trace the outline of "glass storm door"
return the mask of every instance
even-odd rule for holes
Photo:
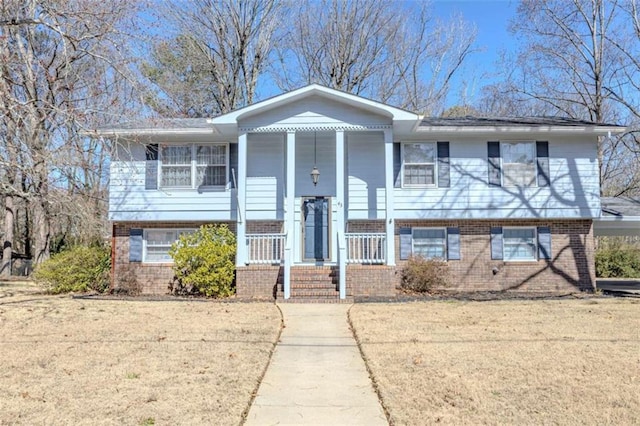
[[[329,199],[324,197],[308,198],[303,200],[302,210],[303,214],[303,260],[310,260],[321,261],[329,259],[329,226],[330,220],[329,215],[330,211],[329,204]]]

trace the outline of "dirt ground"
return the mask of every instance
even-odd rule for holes
[[[350,311],[350,318],[393,424],[576,424],[640,424],[640,299],[616,299],[594,298],[577,300],[500,301],[492,302],[437,301],[400,304],[355,304]]]
[[[265,303],[220,303],[208,301],[129,301],[74,299],[68,296],[51,296],[38,294],[38,288],[29,283],[0,283],[0,424],[106,424],[130,425],[169,424],[239,424],[262,374],[280,330],[281,317],[276,305]]]

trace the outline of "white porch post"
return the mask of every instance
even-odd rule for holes
[[[288,131],[286,143],[286,193],[285,230],[286,236],[284,274],[284,299],[290,299],[290,272],[293,241],[295,237],[295,158],[295,140],[296,138],[295,131]]]
[[[346,299],[346,248],[344,244],[345,220],[346,213],[345,208],[345,139],[343,130],[336,130],[336,180],[337,228],[338,232],[336,233],[338,253],[339,271],[339,289],[340,299]]]
[[[384,129],[385,158],[385,204],[386,218],[385,222],[386,226],[386,264],[390,266],[395,266],[395,251],[394,230],[395,226],[394,203],[394,169],[393,146],[393,136],[392,129]]]
[[[237,200],[237,231],[236,229],[237,241],[236,266],[244,266],[248,263],[246,233],[246,186],[247,164],[247,132],[241,132],[238,136],[238,155]]]

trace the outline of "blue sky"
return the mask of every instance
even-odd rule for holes
[[[467,83],[467,95],[471,101],[476,97],[481,86],[488,81],[495,79],[500,72],[495,65],[501,51],[512,51],[516,43],[515,39],[508,31],[509,22],[515,15],[517,4],[516,0],[432,0],[432,9],[436,16],[444,20],[448,19],[454,14],[462,14],[467,22],[476,24],[477,30],[476,46],[482,50],[470,57],[463,72],[456,81],[449,100],[449,104],[454,103],[458,98],[459,92],[464,88],[463,81]]]

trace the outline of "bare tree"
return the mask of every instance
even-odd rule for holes
[[[400,3],[389,0],[373,2],[365,0],[307,0],[300,3],[298,8],[291,11],[288,20],[292,25],[278,51],[279,60],[274,68],[275,79],[281,89],[288,90],[304,84],[315,82],[337,89],[391,103],[417,111],[432,113],[442,110],[449,91],[452,78],[458,73],[465,60],[474,49],[475,29],[458,17],[450,22],[439,22],[432,19],[426,4]],[[399,7],[408,9],[400,12]]]
[[[503,82],[484,88],[485,96],[481,108],[489,112],[510,113],[520,115],[525,111],[536,115],[558,115],[597,122],[628,122],[628,114],[623,102],[638,98],[629,92],[630,85],[629,64],[623,51],[615,45],[628,34],[629,22],[622,17],[622,8],[617,0],[521,0],[516,16],[511,26],[512,32],[521,39],[521,46],[515,59],[504,61],[501,68],[510,70]],[[616,195],[639,191],[637,172],[638,156],[627,149],[628,134],[622,137],[602,138],[599,145],[598,155],[601,181],[605,193]]]
[[[277,26],[280,22],[281,5],[275,0],[194,0],[189,2],[167,1],[160,10],[175,23],[174,35],[168,39],[163,39],[154,43],[150,60],[142,65],[142,71],[160,93],[149,97],[152,107],[165,115],[179,115],[195,117],[217,115],[254,102],[258,81],[269,62],[275,40]]]
[[[3,262],[11,258],[14,232],[8,229],[14,221],[16,201],[20,201],[30,218],[24,224],[33,229],[25,233],[28,238],[34,237],[34,259],[37,263],[48,258],[53,235],[69,224],[76,228],[83,228],[89,223],[98,223],[97,228],[104,226],[104,155],[108,148],[83,136],[85,126],[110,119],[103,114],[110,109],[120,109],[124,88],[128,86],[124,79],[125,57],[121,54],[125,44],[120,32],[125,19],[133,16],[134,9],[124,0],[58,2],[45,0],[5,0],[0,7],[0,92],[0,112],[4,118],[0,128],[0,166],[8,172],[1,177],[0,192],[4,199],[5,209],[13,207],[14,211],[10,219],[5,221]]]

